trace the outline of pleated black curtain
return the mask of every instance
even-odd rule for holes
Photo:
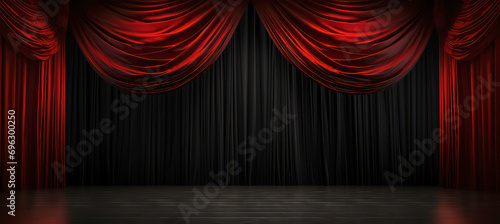
[[[251,5],[243,17],[228,47],[217,61],[199,78],[176,90],[160,94],[136,95],[116,89],[105,82],[94,72],[79,49],[70,32],[67,43],[67,86],[66,119],[67,153],[74,153],[84,141],[88,145],[81,161],[74,160],[66,174],[68,185],[198,185],[212,181],[211,172],[225,171],[229,162],[236,161],[242,172],[229,176],[231,185],[373,185],[387,183],[384,174],[388,171],[397,174],[401,158],[409,158],[411,152],[418,148],[414,141],[431,138],[433,130],[438,127],[438,38],[434,35],[417,65],[399,84],[379,93],[360,95],[338,93],[322,86],[307,77],[285,59],[274,45]],[[406,178],[404,184],[436,185],[438,181],[438,151],[431,155]],[[115,129],[91,141],[88,132],[100,128],[100,123],[110,121]]]

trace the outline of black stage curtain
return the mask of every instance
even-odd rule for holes
[[[228,47],[216,62],[197,79],[176,90],[160,94],[136,95],[116,89],[102,80],[87,62],[70,32],[67,43],[67,77],[66,118],[67,154],[77,158],[67,161],[67,185],[200,185],[213,181],[210,172],[225,174],[228,163],[237,162],[241,172],[227,175],[230,185],[366,185],[386,184],[385,171],[397,174],[401,158],[406,159],[419,147],[415,142],[431,138],[433,130],[438,127],[438,40],[435,34],[412,72],[396,85],[378,93],[361,95],[339,93],[325,88],[306,76],[284,58],[273,43],[251,5],[245,13]],[[404,184],[438,185],[438,155],[437,150],[404,179]],[[100,134],[100,123],[109,118],[114,131]],[[83,134],[95,129],[99,130],[93,134]],[[277,114],[283,119],[274,119]]]

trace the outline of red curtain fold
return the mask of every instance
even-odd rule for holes
[[[467,189],[494,191],[500,191],[500,117],[498,117],[500,110],[500,40],[499,38],[471,61],[463,61],[457,60],[446,52],[442,42],[440,52],[440,109],[440,126],[446,138],[440,145],[440,186]]]
[[[8,122],[7,117],[9,110],[15,110],[15,144],[16,180],[15,189],[38,188],[64,186],[64,179],[59,180],[52,167],[54,161],[64,165],[65,149],[65,60],[64,43],[54,55],[45,61],[31,60],[23,55],[16,52],[9,41],[0,36],[1,101],[0,120],[0,145],[2,149],[0,157],[2,170],[2,188],[5,189],[10,176],[7,162],[11,161],[7,150],[8,146],[7,138],[8,134],[7,126]]]
[[[0,33],[13,45],[15,52],[19,51],[28,57],[41,60],[45,60],[57,52],[62,45],[61,40],[65,39],[68,17],[68,12],[69,6],[66,4],[58,4],[57,1],[21,0],[2,0],[0,3]],[[53,2],[53,4],[49,4],[46,2]]]
[[[450,56],[458,60],[469,60],[480,54],[500,33],[500,0],[464,0],[460,1],[440,0],[436,0],[435,4],[436,6],[435,12],[438,21],[437,26],[446,27],[442,33],[444,40],[444,48]],[[445,21],[446,17],[450,20]]]
[[[2,101],[0,111],[1,119],[0,144],[2,148],[0,159],[2,164],[1,178],[4,183],[9,179],[10,175],[7,171],[7,161],[11,161],[7,150],[8,146],[7,114],[9,110],[15,110],[15,128],[16,133],[15,138],[16,184],[15,189],[64,186],[64,176],[60,182],[51,165],[55,162],[64,164],[65,132],[65,64],[64,42],[66,31],[69,6],[55,1],[21,0],[2,0],[0,4],[0,31],[3,36],[0,41],[1,62],[0,66]],[[6,189],[7,185],[2,183],[2,187]]]
[[[500,90],[500,40],[498,36],[500,29],[500,0],[456,1],[436,0],[436,24],[440,33],[440,126],[446,137],[440,147],[440,185],[446,187],[494,191],[500,191],[500,129],[500,119],[496,117],[500,112]]]
[[[279,49],[289,61],[294,64],[310,77],[325,86],[338,91],[350,93],[368,93],[378,91],[395,84],[407,74],[417,61],[425,47],[434,27],[432,16],[432,6],[426,1],[346,0],[253,0],[256,9],[268,32]]]
[[[82,50],[94,68],[100,73],[103,78],[113,85],[132,92],[147,92],[151,93],[168,91],[183,85],[196,77],[217,59],[229,41],[247,5],[247,0],[234,0],[230,1],[222,0],[211,1],[201,0],[135,0],[131,1],[109,0],[94,1],[72,1],[72,12],[70,20],[72,30]]]

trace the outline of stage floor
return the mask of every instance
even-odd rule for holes
[[[278,223],[282,224],[311,223],[451,223],[457,224],[466,223],[500,223],[500,194],[471,191],[461,191],[431,187],[397,187],[393,194],[387,186],[338,187],[308,187],[304,186],[294,187],[228,187],[217,192],[213,187],[205,195],[203,186],[168,187],[164,186],[153,187],[149,186],[124,186],[122,187],[69,187],[62,189],[27,191],[19,191],[16,200],[16,217],[0,223],[48,223],[52,224],[67,223],[118,223],[122,224],[133,223],[186,223],[181,210],[184,210],[184,216],[189,216],[188,221],[193,224],[202,223]],[[6,210],[0,217],[5,218]]]

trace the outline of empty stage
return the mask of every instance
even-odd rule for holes
[[[277,187],[264,186],[242,187],[231,186],[224,189],[209,187],[205,191],[204,186],[185,186],[181,187],[163,186],[118,186],[114,187],[68,187],[64,189],[30,190],[17,192],[15,219],[8,218],[8,223],[48,223],[52,224],[65,223],[186,223],[186,218],[189,223],[282,223],[286,224],[307,223],[500,223],[500,194],[474,191],[461,191],[432,187],[397,187],[394,193],[386,186],[341,186],[323,187],[301,186]],[[2,218],[5,218],[6,212],[2,212]]]

